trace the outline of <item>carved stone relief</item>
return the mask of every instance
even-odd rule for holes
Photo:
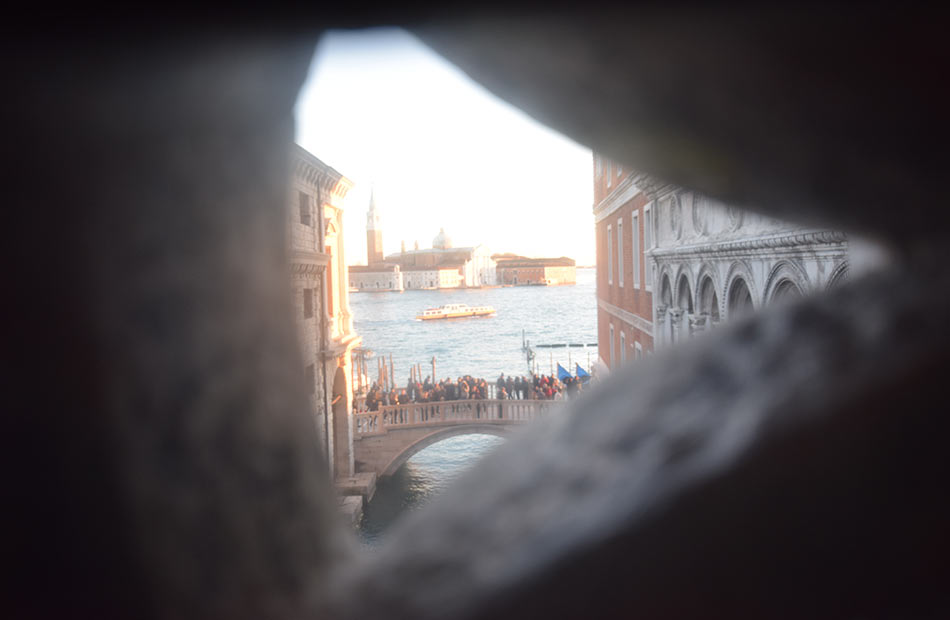
[[[682,234],[682,214],[680,201],[678,195],[672,195],[670,198],[669,210],[670,226],[672,235],[674,239],[679,239]]]
[[[706,213],[706,206],[701,195],[694,192],[692,202],[692,216],[693,228],[696,234],[701,236],[706,234],[707,230]]]
[[[741,226],[743,219],[744,212],[736,207],[729,206],[727,209],[727,215],[730,231],[735,231]]]

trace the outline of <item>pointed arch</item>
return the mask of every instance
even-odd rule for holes
[[[731,281],[727,296],[727,312],[730,319],[742,316],[752,312],[755,308],[751,290],[743,276],[738,275]]]
[[[849,262],[845,261],[836,266],[831,275],[826,285],[826,288],[831,288],[839,285],[849,280],[850,276],[849,269]]]
[[[711,275],[707,273],[700,277],[697,295],[697,307],[700,315],[705,315],[712,323],[717,323],[721,320],[720,305],[720,299],[717,291],[717,287]]]
[[[670,274],[668,269],[664,268],[660,280],[659,298],[661,306],[672,307],[673,301],[671,279]]]
[[[729,320],[755,310],[761,306],[760,298],[755,286],[751,267],[744,261],[736,261],[730,266],[726,280],[725,299],[726,319]]]
[[[692,287],[685,269],[679,275],[677,280],[676,289],[675,303],[678,308],[683,311],[692,314],[694,306],[693,302]]]
[[[772,268],[766,281],[764,299],[765,303],[770,304],[776,302],[780,302],[804,296],[811,288],[806,271],[797,263],[787,260],[780,260]]]
[[[719,272],[709,263],[703,263],[700,267],[696,281],[696,288],[695,293],[696,297],[695,306],[698,313],[707,315],[715,321],[719,321],[723,312],[721,304],[724,297],[721,286]]]

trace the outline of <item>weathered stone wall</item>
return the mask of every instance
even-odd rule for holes
[[[820,291],[838,282],[848,267],[848,242],[844,233],[803,227],[724,205],[699,194],[668,186],[652,195],[657,243],[647,258],[664,294],[657,301],[657,330],[661,342],[667,345],[707,330],[746,311]],[[739,300],[743,289],[748,291],[748,304]]]
[[[361,557],[339,521],[312,432],[293,324],[284,221],[294,100],[312,53],[312,39],[253,38],[262,24],[221,37],[231,13],[215,14],[214,25],[165,39],[160,20],[127,22],[121,35],[97,36],[94,19],[80,38],[45,15],[42,28],[19,27],[8,39],[5,142],[9,209],[5,353],[6,507],[7,617],[452,619],[556,617],[948,617],[950,604],[943,567],[950,552],[944,384],[950,368],[950,285],[946,272],[945,145],[948,92],[939,78],[949,66],[943,15],[912,8],[805,6],[778,11],[762,8],[641,8],[617,15],[588,9],[506,20],[446,22],[419,35],[487,86],[540,119],[611,157],[733,204],[752,204],[776,216],[886,239],[896,255],[891,268],[786,307],[775,307],[629,367],[505,446],[440,498],[408,518],[376,554]],[[69,200],[36,198],[54,171]],[[322,20],[356,8],[314,7]],[[361,6],[344,25],[371,20]]]

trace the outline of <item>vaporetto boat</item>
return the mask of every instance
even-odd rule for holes
[[[449,319],[492,315],[496,312],[494,308],[490,306],[470,306],[463,304],[449,304],[440,306],[436,308],[430,308],[417,315],[415,319],[422,320]]]

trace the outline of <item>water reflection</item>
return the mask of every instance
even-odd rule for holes
[[[367,546],[373,547],[379,544],[389,526],[406,512],[416,509],[445,488],[464,471],[505,440],[499,437],[481,434],[474,434],[450,438],[428,447],[415,455],[392,476],[379,482],[373,501],[368,504],[360,530],[360,537]]]

